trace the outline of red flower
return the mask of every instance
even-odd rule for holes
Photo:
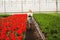
[[[6,38],[6,40],[7,40],[11,39],[9,37],[8,38],[6,34],[7,30],[8,30],[12,31],[10,32],[10,36],[12,40],[15,40],[16,39],[14,34],[12,33],[16,32],[21,35],[21,36],[16,37],[19,39],[17,40],[22,40],[22,34],[24,32],[26,32],[26,26],[27,14],[17,14],[4,18],[0,18],[0,25],[1,23],[0,28],[0,39],[3,38],[1,39]]]
[[[10,35],[10,36],[12,40],[16,40],[15,36],[12,32]]]
[[[4,36],[6,37],[6,40],[10,40],[8,36]]]
[[[18,36],[18,38],[17,36],[18,40],[22,40],[22,36]]]

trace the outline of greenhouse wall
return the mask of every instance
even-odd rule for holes
[[[0,12],[27,12],[28,10],[32,10],[33,12],[42,11],[56,11],[56,8],[59,10],[57,11],[60,11],[60,7],[59,3],[60,5],[60,0],[57,0],[58,3],[57,4],[58,4],[57,7],[56,7],[56,0],[0,0]]]

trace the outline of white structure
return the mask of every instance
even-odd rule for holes
[[[0,12],[28,12],[26,11],[31,10],[35,12],[36,11],[56,11],[56,0],[4,0],[0,0]],[[58,11],[60,11],[60,0],[57,0],[58,1],[58,5],[57,8],[58,6]]]

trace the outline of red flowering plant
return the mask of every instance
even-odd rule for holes
[[[26,24],[27,14],[14,14],[16,15],[12,15],[5,18],[0,18],[0,40],[11,40],[9,39],[14,40],[22,40],[23,36],[22,34],[25,32],[26,32]]]

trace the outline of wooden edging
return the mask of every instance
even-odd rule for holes
[[[42,39],[43,40],[45,40],[45,36],[44,35],[39,27],[39,26],[36,22],[32,16],[32,21],[33,21],[38,32]]]

